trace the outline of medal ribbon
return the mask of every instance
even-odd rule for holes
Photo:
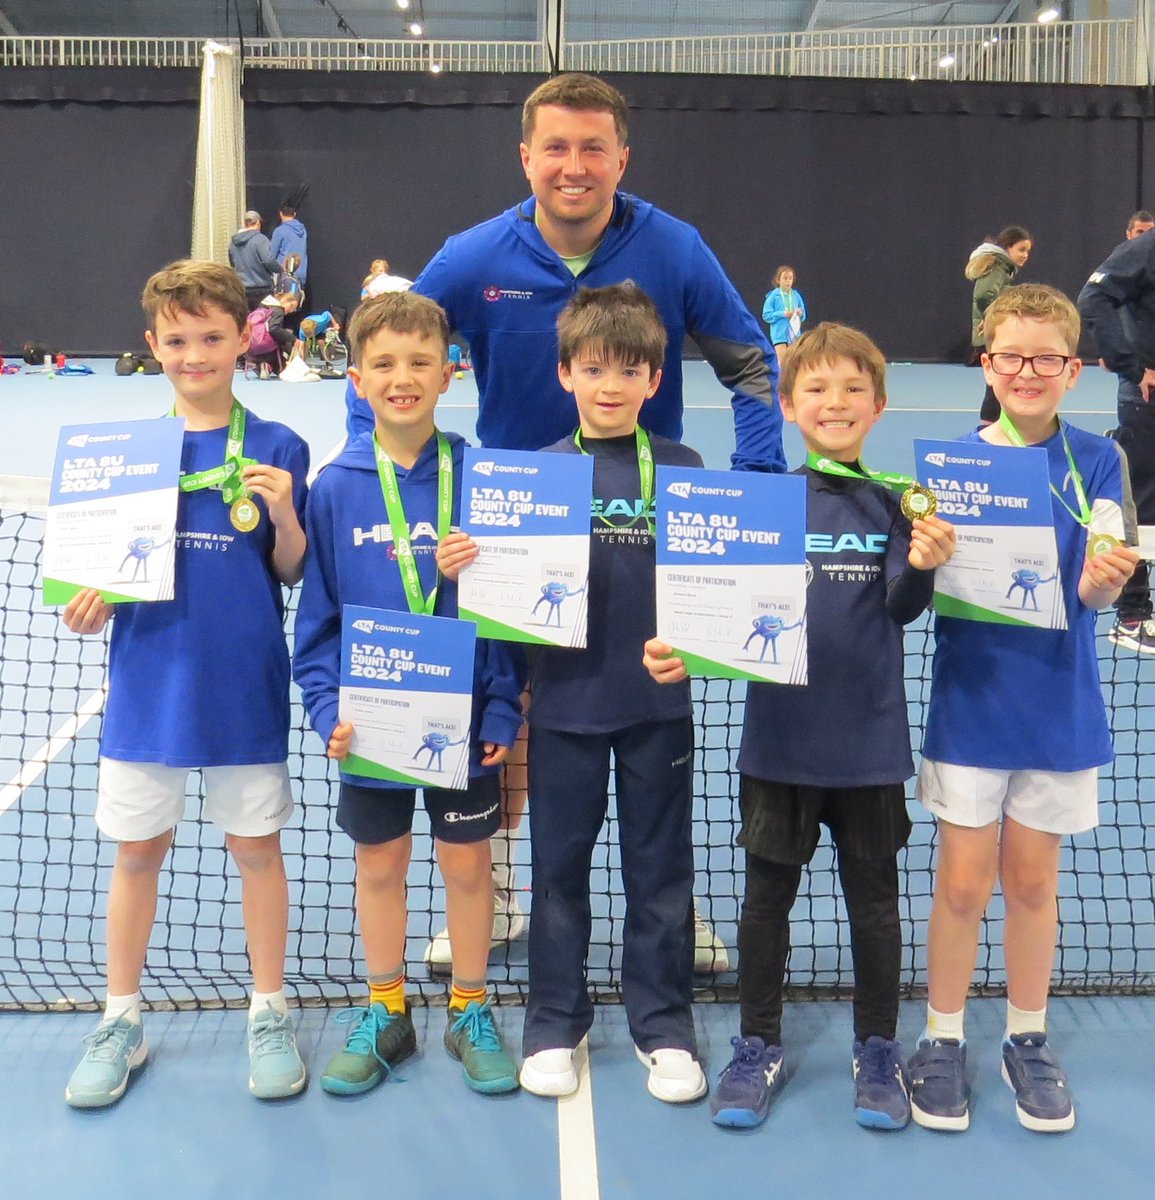
[[[373,441],[376,464],[393,540],[394,549],[410,611],[415,614],[433,614],[441,577],[438,570],[434,585],[428,596],[424,594],[411,541],[410,529],[400,495],[394,464],[381,447],[374,432]],[[437,536],[439,544],[449,534],[452,509],[453,468],[452,455],[447,438],[440,431],[436,431],[438,470],[437,497]]]
[[[219,488],[224,503],[231,506],[237,499],[249,497],[250,493],[243,483],[242,472],[246,466],[256,464],[258,460],[242,456],[246,422],[246,410],[234,399],[230,413],[224,464],[196,473],[182,474],[178,482],[181,492],[190,492],[211,488]],[[175,416],[175,406],[169,415]]]
[[[1092,518],[1092,510],[1088,502],[1082,477],[1078,469],[1061,420],[1059,430],[1079,511],[1071,507],[1053,482],[1049,485],[1051,492],[1078,523],[1084,526],[1089,526]],[[1017,447],[1024,448],[1027,444],[1005,411],[1000,413],[998,425],[1010,442]]]
[[[807,456],[805,465],[810,469],[821,473],[839,477],[865,479],[897,491],[905,490],[916,482],[912,476],[895,473],[875,471],[860,464],[858,469],[810,451]]]
[[[655,467],[650,438],[642,426],[636,426],[635,437],[641,495],[647,528],[651,535],[656,531],[652,513],[655,491]],[[584,455],[589,455],[582,443],[581,432],[578,428],[573,436],[575,446]],[[612,522],[599,515],[604,524],[617,528]]]

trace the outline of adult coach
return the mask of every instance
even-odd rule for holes
[[[250,312],[259,306],[272,287],[274,281],[282,266],[273,254],[270,241],[261,231],[262,219],[260,213],[254,210],[247,210],[243,217],[243,227],[233,235],[228,248],[229,263],[240,276],[243,283]]]
[[[618,187],[630,158],[625,97],[597,77],[576,73],[557,76],[532,91],[523,108],[520,158],[533,196],[494,218],[450,238],[420,274],[413,288],[439,302],[468,344],[479,393],[478,437],[484,446],[536,450],[568,436],[576,425],[575,404],[558,380],[556,317],[581,286],[597,287],[632,280],[655,301],[670,339],[660,387],[642,411],[647,430],[680,441],[683,410],[682,346],[687,334],[697,345],[720,381],[732,394],[736,444],[731,461],[738,470],[785,471],[775,356],[758,323],[696,229]],[[516,937],[524,927],[508,861],[508,843],[495,836],[495,943]],[[725,971],[728,962],[724,946],[700,918],[695,933],[697,969]],[[506,815],[510,829],[520,824],[525,788],[507,768]],[[372,414],[348,388],[350,435],[371,427]],[[438,934],[426,955],[434,966],[448,962],[449,943]]]
[[[1155,356],[1155,219],[1149,211],[1138,211],[1129,219],[1125,239],[1092,274],[1078,296],[1078,308],[1088,331],[1095,338],[1102,363],[1119,377],[1117,441],[1126,453],[1130,482],[1140,527],[1155,526]],[[1155,655],[1155,624],[1150,589],[1148,561],[1143,559],[1117,600],[1117,620],[1108,637],[1116,645]]]

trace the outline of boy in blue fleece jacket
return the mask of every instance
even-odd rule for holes
[[[433,409],[449,385],[448,328],[443,311],[434,302],[411,293],[390,293],[367,302],[357,311],[350,326],[351,380],[375,413],[375,429],[353,441],[317,480],[308,530],[311,541],[296,628],[294,669],[312,724],[326,744],[328,756],[340,761],[349,755],[354,727],[338,720],[341,611],[346,604],[457,616],[456,584],[439,578],[436,564],[439,475],[452,474],[452,520],[459,512],[462,438],[437,432]],[[510,653],[501,645],[479,639],[475,667],[469,788],[465,791],[423,789],[444,883],[454,966],[445,1047],[462,1062],[467,1084],[476,1091],[496,1094],[517,1088],[516,1067],[501,1040],[486,998],[485,977],[493,910],[489,839],[500,820],[499,767],[520,726],[519,682]],[[406,874],[410,858],[415,789],[342,772],[336,823],[356,842],[356,903],[369,977],[369,1003],[337,1018],[351,1027],[344,1048],[333,1057],[321,1079],[323,1089],[336,1094],[355,1094],[373,1088],[390,1068],[416,1050],[416,1037],[405,993]],[[394,530],[383,498],[390,474],[395,478],[407,528]],[[404,585],[402,569],[408,553],[419,578],[421,596],[414,600]]]

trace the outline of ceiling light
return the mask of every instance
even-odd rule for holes
[[[430,67],[430,71],[435,74],[441,73],[442,69],[442,65],[438,62],[433,62]]]
[[[415,37],[420,37],[423,32],[423,28],[421,24],[417,22],[413,22],[408,27],[409,33]]]
[[[955,64],[956,60],[955,56],[949,52],[940,59],[937,64],[939,69],[947,69],[951,67]]]
[[[1039,23],[1046,24],[1059,19],[1060,15],[1059,9],[1053,6],[1049,6],[1039,11],[1036,18]]]
[[[407,10],[410,6],[410,0],[397,0],[397,7],[402,10]]]

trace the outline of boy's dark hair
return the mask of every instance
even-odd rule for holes
[[[800,371],[824,364],[832,363],[839,358],[848,358],[871,380],[877,399],[886,400],[886,363],[882,352],[867,334],[848,326],[824,321],[797,339],[787,350],[779,381],[779,389],[782,394],[791,396]]]
[[[786,272],[790,272],[793,276],[797,274],[792,266],[784,264],[778,267],[774,273],[772,280],[773,286],[780,286],[780,282],[782,275]]]
[[[248,313],[248,305],[244,287],[239,275],[231,268],[213,262],[187,259],[174,261],[151,276],[143,289],[141,300],[149,331],[155,333],[158,312],[167,314],[178,311],[201,317],[206,315],[207,306],[214,305],[225,311],[236,323],[239,332],[244,330]]]
[[[624,147],[628,141],[627,115],[628,105],[623,95],[616,89],[597,77],[583,73],[566,73],[554,77],[534,89],[524,103],[522,118],[522,141],[527,144],[531,141],[538,109],[545,105],[560,107],[582,112],[607,112],[612,113],[619,144]]]
[[[989,348],[999,324],[1012,316],[1055,324],[1060,328],[1070,354],[1077,354],[1081,330],[1081,321],[1077,308],[1065,294],[1050,286],[1038,284],[1024,284],[1006,287],[988,307],[983,317],[983,331]]]
[[[370,338],[383,328],[402,334],[416,333],[440,341],[442,362],[448,359],[449,328],[446,314],[440,306],[428,298],[411,291],[384,294],[367,300],[358,307],[350,321],[347,339],[350,355],[354,363],[360,363],[364,347]]]
[[[557,320],[559,362],[568,369],[575,357],[584,352],[593,353],[597,358],[616,359],[631,367],[646,362],[652,375],[663,367],[668,340],[659,310],[649,295],[630,280],[622,283],[598,288],[582,287],[562,311]]]

